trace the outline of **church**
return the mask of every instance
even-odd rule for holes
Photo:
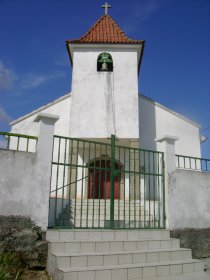
[[[72,68],[72,91],[56,100],[16,120],[11,123],[13,133],[17,133],[38,136],[38,124],[35,120],[39,114],[52,114],[58,117],[54,130],[54,149],[53,154],[50,202],[51,208],[49,226],[60,225],[78,227],[102,227],[109,226],[110,220],[110,211],[113,211],[112,217],[119,226],[123,223],[123,227],[164,227],[165,223],[164,216],[164,148],[163,139],[169,138],[176,142],[175,151],[177,155],[199,158],[201,157],[199,124],[194,122],[139,93],[138,81],[145,44],[145,40],[136,40],[129,38],[108,13],[106,4],[105,13],[83,36],[78,39],[70,39],[66,41],[66,45]],[[72,211],[77,212],[71,221],[66,213],[70,200]],[[106,211],[111,198],[119,205],[114,210]],[[93,210],[88,213],[82,209],[93,201]],[[134,217],[126,216],[127,207],[133,211]],[[141,208],[145,212],[149,215],[141,214]],[[79,203],[81,209],[76,209]],[[115,187],[112,192],[111,184]],[[93,217],[96,212],[98,217]],[[181,163],[186,164],[183,159]]]
[[[68,94],[15,120],[11,123],[12,131],[25,134],[37,135],[37,123],[32,122],[38,113],[50,113],[59,115],[59,119],[55,126],[55,134],[69,137],[86,139],[99,140],[103,141],[113,134],[118,138],[119,144],[132,145],[135,141],[135,146],[143,149],[162,150],[161,144],[155,141],[165,135],[174,135],[179,138],[176,143],[176,154],[200,157],[201,153],[200,148],[200,137],[199,130],[200,126],[196,123],[156,102],[148,97],[140,94],[138,87],[138,77],[140,73],[145,44],[144,40],[135,40],[128,38],[111,16],[105,14],[94,24],[89,29],[81,38],[67,40],[66,45],[70,60],[72,69],[72,91]]]
[[[3,198],[0,204],[0,215],[32,219],[43,232],[47,232],[48,250],[47,271],[56,280],[138,280],[143,278],[165,280],[174,279],[210,279],[204,272],[204,261],[192,259],[192,251],[196,258],[209,256],[209,247],[204,245],[209,241],[210,217],[209,203],[210,195],[210,160],[201,158],[201,144],[200,125],[144,95],[139,92],[138,83],[145,46],[145,40],[130,39],[108,13],[109,4],[104,3],[105,13],[79,39],[67,39],[66,46],[72,69],[72,88],[71,92],[11,122],[11,133],[0,133],[6,138],[7,149],[0,149],[1,166],[0,171],[0,193]],[[202,240],[195,244],[197,235],[202,236]],[[179,237],[183,246],[191,249],[180,248]]]

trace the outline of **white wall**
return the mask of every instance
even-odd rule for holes
[[[87,48],[77,47],[73,53],[73,66],[72,89],[71,117],[70,126],[70,133],[71,137],[108,138],[112,133],[116,134],[118,138],[138,138],[139,134],[138,127],[138,79],[137,50],[129,46],[121,47],[106,46],[94,48],[94,46]],[[108,52],[112,55],[114,68],[113,72],[97,72],[97,61],[98,55],[102,52]]]
[[[34,221],[43,229],[46,230],[48,222],[48,209],[49,199],[50,177],[46,176],[46,169],[37,168],[37,154],[33,153],[22,152],[16,151],[0,150],[0,214],[5,216],[12,215],[16,215],[29,216]]]
[[[201,157],[200,144],[200,134],[198,125],[175,113],[169,110],[163,106],[141,95],[139,99],[140,107],[140,147],[147,149],[155,149],[163,151],[163,147],[161,143],[155,143],[153,139],[159,139],[166,135],[174,136],[180,139],[176,141],[175,150],[176,154],[186,155],[190,156]]]
[[[65,97],[59,101],[53,103],[48,106],[39,109],[35,111],[35,113],[28,116],[28,117],[24,118],[19,122],[15,123],[12,127],[12,132],[14,133],[18,133],[35,136],[38,136],[39,130],[39,128],[38,123],[34,122],[34,120],[39,113],[43,113],[59,115],[60,116],[59,120],[55,123],[55,133],[56,135],[69,136],[70,111],[71,96],[69,95]]]
[[[209,228],[210,226],[210,173],[204,173],[196,171],[177,170],[171,174],[169,181],[169,208],[170,218],[169,216],[170,229],[179,229],[192,228],[196,229],[201,228]]]

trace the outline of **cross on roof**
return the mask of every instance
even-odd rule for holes
[[[107,2],[103,5],[102,4],[102,8],[106,9],[105,10],[105,15],[109,14],[108,13],[108,9],[111,8],[111,4],[110,6]]]

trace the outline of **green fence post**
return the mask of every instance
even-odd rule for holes
[[[110,227],[113,228],[114,228],[114,186],[115,170],[114,171],[115,165],[115,135],[112,134],[111,137],[111,175],[110,177],[111,181],[110,198]]]

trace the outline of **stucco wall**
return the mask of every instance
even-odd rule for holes
[[[109,46],[79,48],[75,49],[73,55],[72,97],[71,110],[70,133],[71,137],[105,138],[110,137],[111,133],[115,134],[120,138],[139,138],[138,121],[138,59],[137,48],[129,46],[119,47]],[[103,52],[108,52],[112,55],[113,61],[113,72],[97,72],[97,61],[98,55]]]
[[[14,215],[29,216],[34,221],[43,229],[47,229],[48,219],[49,189],[50,187],[49,176],[46,176],[47,170],[40,168],[40,166],[37,154],[24,152],[3,150],[0,149],[0,214],[4,216]]]
[[[38,136],[39,128],[39,127],[38,123],[34,122],[34,121],[36,117],[39,113],[43,113],[59,115],[59,119],[55,124],[55,133],[56,135],[69,136],[69,131],[70,113],[70,109],[71,97],[72,96],[68,95],[62,98],[56,102],[51,104],[49,104],[49,106],[42,108],[39,109],[32,114],[18,122],[13,125],[12,126],[12,132],[17,133],[25,134],[34,136]]]
[[[176,170],[171,175],[169,179],[169,217],[170,229],[181,229],[192,228],[196,229],[203,228],[210,228],[210,173],[203,173],[198,171]]]
[[[180,139],[176,141],[175,150],[176,154],[186,155],[190,156],[199,157],[201,156],[200,143],[200,137],[199,126],[174,112],[170,111],[165,107],[160,104],[153,101],[143,96],[139,96],[140,116],[140,144],[141,148],[148,149],[156,149],[163,152],[163,144],[154,142],[154,139],[159,139],[166,135],[174,136]]]

